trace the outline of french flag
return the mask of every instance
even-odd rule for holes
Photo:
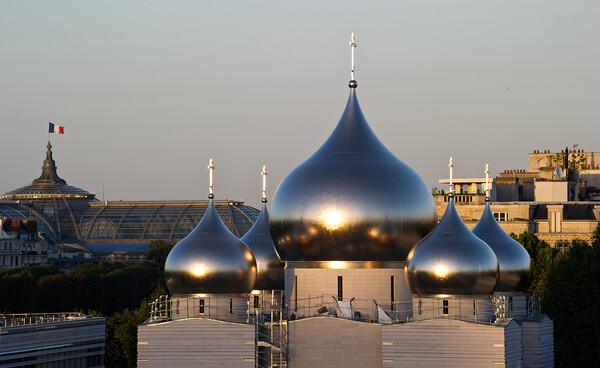
[[[49,133],[62,134],[64,134],[64,127],[62,126],[55,125],[55,124],[50,122],[49,125]]]

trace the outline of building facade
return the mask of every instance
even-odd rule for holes
[[[206,215],[195,230],[172,250],[165,266],[165,275],[172,297],[164,296],[154,301],[150,318],[138,328],[138,367],[185,367],[190,365],[240,367],[315,367],[332,366],[367,367],[553,367],[552,321],[540,313],[534,299],[528,302],[522,288],[528,286],[528,279],[514,290],[495,292],[502,271],[510,280],[517,274],[515,270],[499,268],[501,256],[463,224],[450,197],[447,214],[437,227],[436,205],[425,183],[416,172],[396,158],[377,138],[363,116],[356,94],[357,81],[351,79],[349,99],[338,125],[320,149],[288,174],[275,192],[268,225],[274,247],[285,268],[282,275],[284,290],[258,291],[243,283],[231,283],[241,275],[251,276],[236,252],[228,254],[238,239],[225,241],[213,213]],[[500,229],[495,233],[507,237],[514,247],[523,248]],[[487,223],[497,226],[490,212]],[[528,263],[521,271],[527,274],[530,270]]]
[[[62,313],[60,314],[34,314],[0,315],[0,366],[7,367],[61,368],[66,367],[89,368],[99,368],[104,367],[103,360],[105,349],[105,318],[86,316],[79,313]]]

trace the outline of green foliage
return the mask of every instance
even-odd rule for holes
[[[137,325],[145,321],[150,316],[148,301],[166,293],[162,271],[156,264],[149,263],[142,265],[124,266],[120,264],[99,265],[95,264],[85,264],[65,274],[52,267],[37,267],[17,268],[0,271],[0,313],[66,312],[79,311],[97,316],[108,316],[106,330],[106,346],[105,363],[107,367],[135,367],[137,358]]]
[[[561,167],[564,171],[566,175],[568,180],[574,180],[574,171],[581,169],[581,167],[587,163],[587,158],[584,153],[569,152],[568,157],[569,161],[566,168],[564,163],[565,153],[557,153],[548,156],[549,164],[552,167]]]
[[[7,313],[16,313],[67,312],[81,310],[93,310],[98,311],[105,315],[109,315],[127,308],[132,309],[136,308],[142,299],[149,296],[152,291],[162,282],[162,273],[156,267],[149,265],[139,265],[127,266],[111,264],[107,265],[85,264],[67,273],[62,273],[52,267],[24,267],[0,271],[0,312]]]
[[[137,326],[142,323],[149,317],[150,313],[149,301],[153,300],[162,295],[166,294],[166,290],[159,284],[148,299],[143,299],[138,309],[134,310],[125,309],[121,312],[117,312],[107,319],[106,330],[106,339],[107,337],[105,360],[105,366],[112,368],[123,368],[136,367],[137,357]]]
[[[163,240],[154,240],[150,242],[149,247],[149,253],[147,259],[148,263],[155,265],[162,273],[164,270],[165,263],[169,253],[174,246],[174,244],[167,242]]]
[[[552,268],[544,286],[543,308],[554,322],[555,354],[556,367],[588,367],[595,366],[600,355],[600,243],[596,242],[591,246],[583,242],[574,242],[565,257],[561,257]]]
[[[528,292],[531,294],[535,293],[539,295],[543,298],[545,293],[545,287],[546,281],[553,267],[559,259],[563,257],[563,254],[558,250],[549,246],[549,244],[539,239],[538,237],[531,233],[523,232],[517,236],[513,233],[509,234],[525,247],[531,258],[532,262],[532,281]]]
[[[592,238],[591,240],[593,245],[597,245],[600,246],[600,221],[593,233]]]

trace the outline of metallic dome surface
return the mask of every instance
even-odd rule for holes
[[[241,239],[251,250],[255,257],[257,265],[257,274],[254,290],[284,290],[284,265],[279,258],[275,250],[269,229],[269,216],[266,203],[263,203],[262,209],[258,218],[253,226]]]
[[[528,253],[522,245],[507,234],[500,226],[495,219],[488,202],[478,223],[472,231],[475,235],[487,243],[492,249],[497,256],[500,273],[496,292],[527,292],[531,279],[531,259]]]
[[[412,247],[434,227],[436,222],[436,208],[428,187],[416,172],[397,158],[383,145],[370,128],[362,112],[357,99],[355,86],[351,86],[349,99],[339,122],[328,139],[313,155],[287,175],[275,192],[271,207],[270,228],[277,252],[283,261],[403,261]]]
[[[165,265],[165,275],[167,286],[172,294],[176,295],[213,294],[239,294],[248,293],[253,289],[256,278],[256,261],[250,249],[239,239],[228,230],[219,217],[211,197],[206,213],[196,228],[186,237],[175,245],[168,256]]]
[[[489,295],[493,293],[498,279],[498,261],[493,251],[487,244],[472,233],[464,224],[456,211],[453,200],[450,199],[447,209],[442,219],[433,231],[413,248],[408,256],[405,268],[405,278],[412,293],[421,296],[464,295]]]

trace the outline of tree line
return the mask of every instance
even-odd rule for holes
[[[554,322],[555,367],[588,367],[597,366],[597,361],[600,356],[600,223],[593,234],[591,243],[575,240],[564,252],[549,245],[530,233],[523,233],[517,236],[510,234],[526,248],[532,258],[532,282],[528,293],[537,293],[542,299],[542,312],[547,314]]]

